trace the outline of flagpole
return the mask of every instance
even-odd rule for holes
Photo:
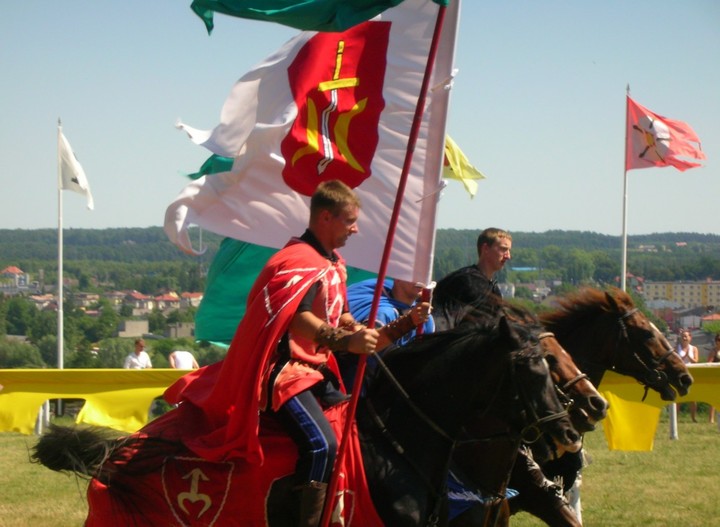
[[[58,278],[57,282],[58,286],[58,302],[57,311],[58,315],[57,324],[57,365],[58,369],[63,369],[64,365],[63,351],[64,347],[63,337],[64,333],[63,294],[63,224],[62,220],[63,214],[62,189],[62,173],[61,150],[61,139],[62,127],[60,118],[58,118],[58,157],[57,161],[58,179]]]
[[[623,165],[624,169],[623,198],[622,233],[621,268],[621,276],[620,287],[622,291],[626,291],[627,261],[627,221],[628,199],[628,172],[627,168],[628,142],[629,106],[627,98],[629,97],[630,89],[628,83],[626,90],[626,115],[625,138],[625,153]]]
[[[440,4],[422,83],[409,136],[403,167],[398,186],[393,210],[388,227],[388,232],[382,256],[369,317],[367,327],[374,327],[383,285],[387,270],[389,258],[393,243],[401,206],[421,123],[429,85],[439,45],[441,32],[446,12],[446,6]],[[342,436],[326,496],[326,501],[320,524],[321,527],[329,527],[339,475],[339,468],[343,464],[353,425],[367,360],[367,355],[360,355],[356,375],[349,402]]]

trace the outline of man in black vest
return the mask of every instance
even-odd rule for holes
[[[457,326],[472,309],[492,313],[502,297],[494,277],[511,258],[512,238],[508,232],[497,228],[486,228],[478,237],[477,244],[478,262],[473,265],[461,268],[451,273],[440,280],[434,289],[432,303],[437,332]]]

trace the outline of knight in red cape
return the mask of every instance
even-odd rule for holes
[[[323,407],[346,399],[332,351],[367,354],[386,343],[377,331],[357,324],[348,312],[346,294],[346,269],[343,260],[335,250],[343,246],[351,235],[357,232],[360,203],[352,189],[336,179],[320,183],[311,198],[309,227],[301,237],[292,239],[268,261],[249,293],[246,314],[239,325],[225,359],[184,376],[164,392],[169,403],[195,406],[203,418],[183,433],[182,441],[191,450],[205,459],[216,461],[241,458],[249,463],[262,464],[263,454],[259,439],[260,413],[265,412],[275,417],[298,446],[295,482],[299,497],[301,525],[318,525],[337,448],[337,439],[323,412]]]

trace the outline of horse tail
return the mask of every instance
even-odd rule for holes
[[[70,427],[51,424],[33,448],[30,457],[31,461],[42,465],[54,471],[63,472],[73,472],[77,475],[91,477],[97,475],[104,464],[123,441],[113,436],[110,430],[97,427]]]

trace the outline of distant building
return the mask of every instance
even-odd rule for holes
[[[141,337],[149,333],[149,324],[148,320],[127,320],[120,322],[117,336],[126,338]]]
[[[203,299],[204,294],[201,292],[185,292],[180,295],[181,301],[181,307],[187,308],[188,307],[198,307]]]
[[[167,313],[171,311],[180,309],[180,298],[175,292],[171,292],[155,297],[154,301],[157,307],[160,310],[164,313]]]
[[[664,300],[669,301],[686,308],[691,308],[715,306],[720,306],[720,281],[714,281],[709,280],[691,282],[677,281],[673,282],[667,281],[646,281],[643,290],[643,296],[646,302]]]
[[[181,322],[175,323],[168,324],[167,328],[164,333],[165,338],[174,338],[193,337],[195,332],[195,324],[192,322]]]
[[[124,303],[133,307],[132,316],[141,316],[152,312],[155,306],[155,302],[153,297],[141,293],[133,290],[126,294]]]
[[[95,293],[85,293],[79,292],[73,294],[73,298],[75,303],[78,307],[87,308],[94,305],[98,303],[100,299],[100,295]]]
[[[44,294],[42,295],[31,295],[27,298],[40,310],[50,310],[57,311],[57,300],[54,294]]]
[[[119,311],[121,306],[124,304],[126,296],[127,296],[127,292],[119,291],[111,291],[103,294],[103,297],[107,299],[114,308]]]
[[[25,292],[29,289],[30,283],[29,275],[16,266],[9,266],[0,271],[0,289],[3,293],[12,295],[21,292]]]

